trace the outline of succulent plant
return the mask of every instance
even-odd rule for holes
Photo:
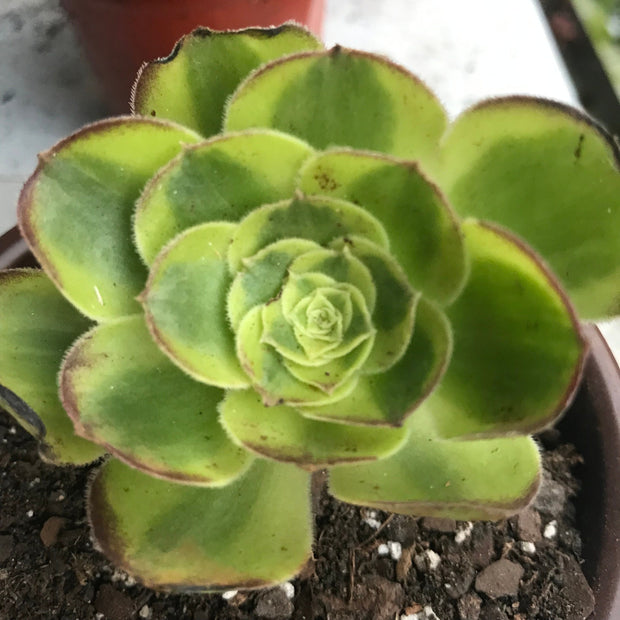
[[[586,349],[578,320],[616,315],[620,307],[620,183],[618,147],[594,122],[561,104],[525,97],[499,98],[474,106],[449,125],[440,103],[420,80],[383,57],[337,47],[327,50],[304,29],[289,24],[279,28],[222,33],[199,30],[181,40],[170,57],[148,64],[139,75],[132,98],[136,114],[90,124],[44,153],[18,200],[20,230],[44,270],[17,269],[0,272],[0,398],[5,407],[40,441],[42,458],[57,464],[85,464],[107,454],[88,491],[88,509],[95,541],[111,560],[153,587],[212,590],[270,585],[297,575],[310,556],[312,540],[310,473],[328,468],[330,493],[342,501],[407,514],[495,520],[519,510],[534,497],[540,480],[540,454],[530,434],[551,424],[568,405],[579,381]]]

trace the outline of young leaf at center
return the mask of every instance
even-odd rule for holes
[[[146,311],[147,323],[156,342],[172,361],[197,380],[223,388],[247,387],[249,382],[236,357],[234,338],[226,316],[226,300],[231,281],[226,262],[226,252],[237,225],[227,222],[213,222],[194,227],[182,233],[163,249],[155,261],[144,292],[140,297]]]

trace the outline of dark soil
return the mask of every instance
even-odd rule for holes
[[[356,508],[333,500],[323,491],[317,495],[315,559],[304,575],[283,588],[232,595],[227,600],[221,595],[168,595],[145,589],[111,566],[91,545],[84,509],[84,489],[91,469],[55,468],[39,461],[35,441],[0,411],[0,620],[142,620],[241,620],[258,618],[304,620],[584,620],[592,611],[593,597],[579,566],[581,542],[575,528],[573,499],[579,485],[570,472],[581,460],[570,445],[554,445],[554,437],[544,437],[545,484],[533,507],[516,518],[494,524],[485,522],[473,524],[435,519],[416,519]],[[314,486],[322,488],[319,477]]]

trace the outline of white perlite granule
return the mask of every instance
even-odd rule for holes
[[[467,522],[463,528],[458,530],[455,535],[455,541],[457,544],[461,544],[470,537],[473,529],[473,522]]]
[[[548,539],[552,539],[556,537],[557,533],[557,521],[552,519],[545,527],[543,534],[544,538]]]
[[[289,582],[286,582],[282,584],[281,583],[280,587],[284,592],[287,598],[287,599],[292,600],[295,594],[295,588],[293,584]]]
[[[520,546],[523,552],[529,555],[533,555],[536,551],[536,546],[531,542],[530,542],[525,541],[520,543]]]
[[[425,572],[427,568],[430,570],[434,570],[440,565],[441,559],[439,555],[435,552],[429,549],[420,554],[419,554],[414,557],[414,562],[419,571]]]
[[[398,561],[402,554],[402,547],[400,542],[392,541],[388,541],[387,545],[388,545],[389,552],[391,557],[394,561]]]
[[[378,555],[383,556],[389,555],[393,560],[398,561],[402,554],[402,548],[401,543],[394,541],[389,541],[386,543],[382,543],[377,547],[377,551]]]
[[[411,614],[403,614],[400,616],[400,620],[441,620],[434,612],[430,606],[425,606],[423,610],[419,612]]]
[[[374,529],[379,529],[381,522],[377,518],[377,512],[373,510],[366,512],[363,520],[368,526]]]
[[[374,518],[369,516],[363,519],[364,523],[365,523],[370,527],[374,529],[379,529],[380,525],[381,527],[381,522]]]

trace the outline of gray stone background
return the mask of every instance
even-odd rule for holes
[[[323,36],[327,44],[339,44],[385,54],[415,72],[437,93],[452,117],[483,97],[517,93],[544,96],[574,105],[578,104],[535,0],[328,0]],[[98,89],[57,0],[0,0],[0,234],[14,225],[16,197],[23,182],[36,165],[36,154],[85,123],[106,115]],[[620,352],[620,322],[603,327],[618,356]]]

